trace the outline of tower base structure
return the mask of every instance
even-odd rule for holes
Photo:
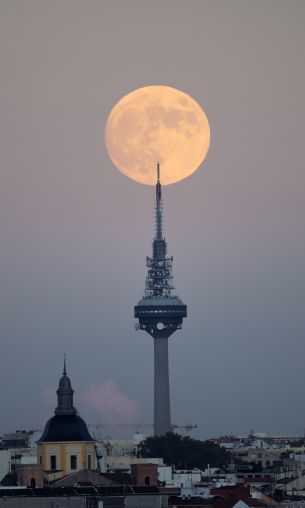
[[[172,296],[164,298],[143,298],[135,308],[135,316],[139,321],[137,328],[145,331],[153,337],[154,341],[154,436],[161,435],[171,431],[170,395],[169,384],[168,338],[178,329],[182,328],[182,319],[187,316],[187,308],[178,297]]]

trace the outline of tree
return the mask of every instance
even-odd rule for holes
[[[165,464],[173,465],[178,469],[186,469],[195,468],[202,469],[206,468],[208,464],[212,467],[219,467],[224,466],[231,461],[231,457],[225,449],[210,441],[203,441],[194,439],[171,432],[160,436],[149,437],[139,445],[138,456],[145,458],[159,457],[163,458]]]

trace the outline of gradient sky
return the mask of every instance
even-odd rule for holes
[[[130,0],[126,1],[63,0],[1,0],[0,5],[0,174],[0,223],[1,245],[0,268],[0,365],[1,407],[0,432],[43,426],[55,406],[54,391],[62,370],[62,354],[66,351],[69,372],[75,392],[75,404],[87,421],[153,421],[153,339],[134,329],[133,307],[144,293],[145,258],[151,251],[153,228],[153,188],[137,184],[118,172],[106,154],[103,138],[106,118],[113,105],[124,95],[138,87],[155,84],[173,86],[191,95],[204,108],[211,126],[211,148],[203,165],[192,177],[164,189],[165,229],[178,294],[189,307],[183,329],[170,339],[170,374],[173,423],[198,423],[195,435],[202,438],[226,433],[245,434],[253,429],[270,433],[305,433],[305,341],[304,128],[305,108],[304,94],[305,0]]]

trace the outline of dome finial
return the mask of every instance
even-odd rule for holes
[[[66,366],[66,353],[64,353],[64,365],[63,372],[63,376],[66,376],[67,375]]]

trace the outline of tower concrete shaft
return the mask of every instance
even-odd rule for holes
[[[168,347],[168,338],[164,337],[156,337],[154,339],[154,435],[162,435],[171,431],[170,401],[169,378]]]
[[[167,247],[162,228],[162,195],[160,179],[160,169],[158,163],[157,168],[156,201],[155,206],[155,234],[153,242],[153,257],[147,257],[147,264],[148,271],[146,279],[144,296],[135,308],[135,316],[139,321],[137,328],[145,331],[154,338],[154,435],[161,435],[171,431],[170,404],[169,377],[168,350],[168,339],[177,329],[181,329],[183,318],[187,316],[187,308],[179,298],[170,294],[174,288],[172,281],[172,264],[173,258],[166,256]]]

